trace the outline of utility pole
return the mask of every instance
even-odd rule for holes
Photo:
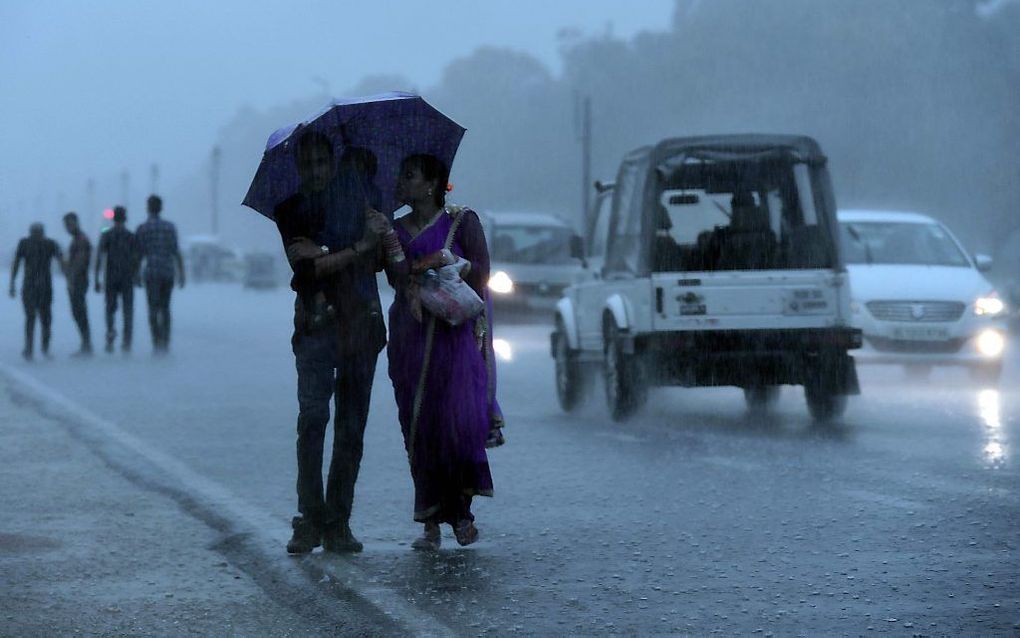
[[[130,174],[126,169],[121,172],[120,178],[121,180],[121,206],[127,207],[130,194]]]
[[[213,235],[218,235],[219,214],[218,205],[218,197],[221,155],[221,150],[219,146],[214,146],[212,150],[211,157],[210,175],[211,183],[211,222]]]
[[[159,190],[159,175],[160,177],[159,167],[157,164],[153,163],[150,168],[150,183],[151,187],[150,194],[158,194]]]
[[[83,229],[87,232],[92,227],[93,217],[95,213],[95,179],[90,177],[86,183],[86,209],[82,215]]]
[[[578,140],[581,144],[581,175],[582,187],[581,191],[582,221],[585,228],[587,228],[590,203],[590,192],[592,187],[591,176],[591,148],[592,134],[591,101],[590,96],[576,96],[577,105],[575,112],[575,123],[577,127]]]

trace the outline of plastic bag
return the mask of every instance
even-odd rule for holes
[[[484,302],[478,295],[462,278],[462,272],[469,266],[469,262],[460,258],[456,262],[433,270],[431,276],[427,272],[420,290],[421,304],[436,317],[443,320],[452,326],[456,326],[477,316],[484,308]]]

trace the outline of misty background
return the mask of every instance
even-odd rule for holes
[[[240,204],[271,131],[317,112],[331,97],[399,90],[416,91],[468,129],[452,173],[453,200],[483,210],[538,210],[552,212],[578,223],[581,217],[581,146],[578,140],[578,100],[590,96],[593,114],[592,177],[611,179],[624,152],[669,136],[740,132],[802,133],[816,137],[829,157],[840,207],[885,207],[924,211],[948,223],[971,249],[996,254],[1002,268],[1020,273],[1020,171],[1016,149],[1020,148],[1020,2],[1013,0],[685,0],[645,2],[480,3],[459,1],[429,4],[302,3],[302,12],[261,3],[216,6],[99,3],[82,23],[61,14],[83,10],[60,2],[1,8],[0,107],[6,151],[0,162],[0,230],[8,253],[32,220],[44,221],[53,236],[64,210],[79,210],[91,234],[99,229],[101,209],[127,200],[131,227],[144,220],[144,198],[155,184],[182,236],[211,233],[214,179],[218,186],[219,234],[244,249],[278,249],[274,226]],[[67,43],[86,48],[94,41],[102,56],[78,55]],[[186,69],[197,65],[213,72],[189,77]],[[124,138],[95,134],[113,128]],[[141,7],[147,19],[127,19]]]

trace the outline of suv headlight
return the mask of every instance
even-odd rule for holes
[[[1005,309],[1005,303],[998,297],[997,293],[993,293],[977,299],[974,306],[974,314],[980,316],[995,316],[1001,314]]]
[[[500,270],[492,274],[488,282],[488,286],[494,293],[501,294],[508,294],[512,292],[514,287],[513,282],[509,275],[505,272]]]

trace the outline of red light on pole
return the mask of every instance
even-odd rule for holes
[[[112,208],[108,208],[103,211],[103,215],[104,219],[109,220],[113,220],[114,216],[114,212]]]

